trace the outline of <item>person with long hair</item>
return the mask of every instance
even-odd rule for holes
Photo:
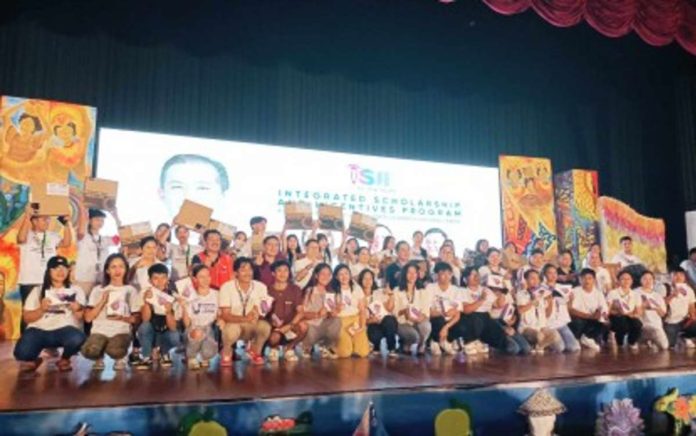
[[[473,266],[477,269],[485,265],[487,260],[488,251],[490,247],[488,239],[480,239],[476,242],[473,257]]]
[[[489,248],[487,253],[486,264],[482,266],[478,269],[481,283],[488,285],[490,276],[496,276],[503,280],[503,288],[510,293],[513,289],[511,281],[513,276],[507,269],[502,266],[502,256],[499,249],[491,247]]]
[[[642,307],[639,295],[633,291],[631,287],[633,279],[630,273],[626,271],[621,271],[618,276],[619,286],[618,288],[609,292],[607,296],[607,303],[609,307],[609,313],[610,327],[615,335],[615,343],[621,346],[625,344],[630,347],[633,352],[639,350],[638,341],[640,339],[642,328]]]
[[[384,337],[387,347],[388,356],[393,358],[399,356],[396,352],[396,343],[398,323],[394,316],[395,298],[393,291],[385,291],[378,288],[376,281],[375,273],[369,269],[363,269],[357,277],[357,282],[363,290],[366,301],[365,305],[367,313],[366,315],[367,331],[368,338],[371,342],[374,353],[380,354],[381,342]]]
[[[414,262],[407,262],[398,275],[398,285],[392,289],[396,289],[396,313],[399,324],[397,332],[400,339],[402,352],[407,353],[415,343],[418,355],[424,355],[426,342],[430,336],[431,330],[431,325],[429,317],[432,303],[432,296],[427,290],[418,287],[418,265]],[[409,252],[408,245],[404,242],[404,246]]]
[[[77,234],[77,254],[75,266],[75,283],[89,295],[94,286],[101,283],[103,267],[105,260],[110,253],[108,252],[119,243],[116,237],[109,237],[101,234],[101,230],[104,225],[106,215],[103,211],[96,209],[87,209],[82,206],[78,221]],[[118,215],[115,209],[111,213],[116,220],[117,225],[119,225]]]
[[[167,256],[167,248],[171,241],[171,228],[170,224],[166,223],[160,223],[157,227],[154,233],[154,237],[157,243],[157,248],[156,255],[158,260],[162,261],[166,260]]]
[[[375,274],[377,273],[377,270],[372,266],[370,253],[368,247],[359,247],[355,253],[355,262],[350,265],[351,276],[356,281],[358,277],[364,270],[369,270]]]
[[[319,345],[319,355],[324,358],[334,359],[338,357],[335,350],[337,346],[341,330],[341,321],[338,317],[338,308],[335,303],[334,295],[331,291],[332,273],[331,266],[326,263],[320,263],[315,266],[309,281],[303,290],[304,296],[304,302],[303,319],[308,323],[308,330],[303,342],[305,353],[310,357],[313,345]]]
[[[209,366],[209,362],[218,352],[218,345],[215,328],[219,309],[217,293],[212,290],[210,286],[211,279],[209,267],[199,263],[192,268],[190,277],[195,294],[188,300],[180,298],[180,303],[184,309],[181,314],[185,330],[184,339],[188,368],[194,370]]]
[[[302,247],[301,247],[299,239],[296,235],[290,234],[285,237],[285,244],[284,246],[285,256],[289,264],[292,271],[294,265],[299,259],[303,257]]]
[[[645,271],[641,276],[640,282],[641,286],[635,291],[641,300],[642,314],[641,321],[643,325],[642,328],[640,341],[652,349],[667,350],[669,346],[669,341],[664,328],[663,320],[666,316],[668,312],[668,308],[663,297],[654,290],[655,284],[653,272]]]
[[[345,232],[344,234],[343,242],[339,250],[338,261],[347,265],[350,265],[356,262],[357,252],[360,247],[357,239],[352,237],[350,238],[345,238]]]
[[[573,287],[578,286],[579,283],[572,252],[569,250],[562,250],[558,257],[558,278],[557,282],[562,285],[569,285]]]
[[[339,264],[333,271],[332,289],[338,310],[338,316],[341,321],[341,329],[336,351],[339,358],[344,358],[352,356],[365,357],[369,354],[369,343],[367,335],[365,309],[365,295],[361,287],[351,279],[350,268],[345,264]]]
[[[60,371],[71,371],[71,357],[78,353],[85,340],[85,336],[80,327],[83,317],[83,308],[86,303],[85,293],[79,287],[71,286],[69,275],[69,265],[67,259],[61,256],[55,256],[48,260],[43,282],[40,287],[35,287],[28,295],[23,310],[23,318],[28,325],[14,348],[14,356],[20,363],[20,370],[27,372],[36,370],[43,360],[39,356],[43,349],[63,347],[63,353],[56,365]]]
[[[104,267],[104,279],[103,284],[94,288],[91,292],[84,317],[86,322],[93,322],[90,335],[82,346],[81,353],[85,358],[95,361],[94,370],[104,369],[103,357],[104,353],[115,360],[114,369],[118,370],[126,367],[125,357],[132,340],[132,326],[137,325],[140,319],[140,310],[142,303],[138,293],[134,287],[127,284],[126,280],[129,270],[128,262],[123,254],[117,253],[109,256],[106,260]]]
[[[141,256],[133,260],[129,266],[129,270],[127,282],[133,286],[140,292],[149,286],[149,281],[148,270],[153,265],[162,263],[158,256],[159,244],[157,240],[154,236],[148,236],[141,239],[140,244]]]
[[[573,289],[568,286],[559,285],[557,281],[557,268],[551,264],[546,264],[542,270],[542,274],[544,282],[543,286],[551,295],[553,302],[550,315],[548,318],[548,327],[556,330],[562,339],[562,348],[558,348],[556,351],[561,352],[563,351],[572,353],[580,351],[581,347],[574,335],[569,326],[571,319],[568,308],[570,291]]]

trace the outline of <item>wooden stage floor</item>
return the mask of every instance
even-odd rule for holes
[[[71,373],[58,373],[53,363],[44,364],[35,375],[18,374],[18,367],[11,354],[12,343],[1,343],[0,348],[0,412],[14,411],[188,402],[249,401],[264,399],[358,392],[428,389],[462,389],[502,384],[545,381],[564,382],[605,375],[622,376],[653,372],[683,372],[696,369],[696,354],[691,349],[687,352],[650,352],[642,349],[639,355],[623,350],[595,353],[587,351],[573,355],[513,356],[494,355],[461,361],[451,357],[383,359],[379,358],[314,361],[305,359],[295,363],[272,363],[259,368],[238,362],[234,368],[217,368],[217,358],[208,370],[188,371],[181,363],[167,369],[92,372],[90,361],[78,358]]]

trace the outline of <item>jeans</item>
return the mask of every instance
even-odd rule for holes
[[[572,353],[580,351],[581,347],[578,341],[571,330],[567,324],[557,329],[563,343],[563,349],[559,351],[564,351]]]
[[[367,334],[370,341],[373,345],[375,350],[379,352],[382,338],[386,338],[387,348],[390,352],[396,349],[396,338],[398,326],[398,322],[394,316],[386,315],[379,323],[367,325]]]
[[[78,329],[72,326],[68,326],[55,330],[42,330],[37,328],[29,327],[24,331],[16,345],[14,351],[15,358],[20,361],[35,361],[39,356],[43,349],[48,348],[56,348],[63,347],[63,352],[62,357],[68,359],[79,352],[80,348],[86,339],[84,333]]]
[[[329,317],[321,320],[320,324],[310,324],[306,335],[302,342],[304,349],[311,350],[314,345],[320,343],[329,348],[336,348],[339,339],[341,328],[341,322],[339,318]]]
[[[203,360],[209,360],[218,354],[218,343],[216,340],[216,333],[212,325],[205,328],[190,328],[185,331],[185,346],[187,359],[196,358],[199,353]],[[193,339],[192,335],[197,336],[200,332],[201,338]]]
[[[150,357],[152,352],[153,346],[159,347],[162,355],[169,353],[171,349],[181,345],[181,336],[179,331],[172,331],[168,329],[163,332],[157,332],[150,322],[144,322],[138,327],[137,334],[141,348],[141,355],[146,358]]]
[[[429,320],[425,320],[414,325],[403,323],[405,324],[399,324],[397,329],[398,335],[400,339],[401,347],[404,351],[408,351],[411,345],[417,344],[419,349],[422,349],[426,340],[430,337],[431,329],[431,325]]]
[[[21,302],[21,307],[23,311],[26,300],[33,289],[38,286],[41,286],[41,284],[19,284],[19,290]],[[20,333],[24,332],[27,326],[22,316],[20,316]]]

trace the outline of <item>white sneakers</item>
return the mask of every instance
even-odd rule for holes
[[[450,356],[454,356],[457,352],[453,344],[447,341],[440,341],[439,343],[431,340],[430,347],[430,351],[432,356],[439,356],[443,354]],[[488,353],[488,346],[477,341],[471,343],[474,344],[477,353]]]
[[[279,359],[279,353],[277,349],[275,348],[271,348],[273,349],[270,349],[267,357],[270,362],[277,362]]]
[[[298,357],[293,349],[286,349],[284,353],[284,358],[285,360],[290,362],[294,362],[298,361]]]
[[[195,370],[200,369],[201,366],[197,358],[193,357],[188,359],[188,365],[187,365],[189,370]]]
[[[685,348],[689,349],[693,349],[696,348],[696,344],[695,344],[693,339],[688,338],[684,338],[684,344]]]
[[[430,351],[432,356],[440,356],[442,353],[440,346],[436,341],[431,341],[430,346]]]
[[[596,341],[583,335],[580,340],[581,345],[582,345],[591,350],[598,352],[602,349],[600,347],[596,342]]]
[[[320,347],[319,352],[320,350],[320,356],[323,358],[327,358],[333,360],[338,358],[337,354],[332,350],[330,348],[324,347]]]

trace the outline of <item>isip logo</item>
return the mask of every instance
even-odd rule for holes
[[[360,165],[354,164],[350,164],[349,166],[351,177],[351,182],[355,185],[377,186],[388,187],[390,184],[390,180],[389,173],[384,171],[377,171],[370,169],[361,167]]]

